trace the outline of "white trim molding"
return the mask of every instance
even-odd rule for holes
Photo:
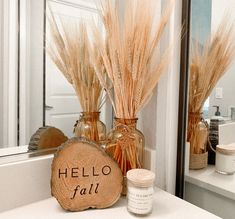
[[[182,4],[180,0],[176,0],[172,13],[161,43],[161,52],[164,52],[165,49],[169,47],[169,45],[173,47],[170,66],[169,64],[167,74],[164,74],[159,83],[158,89],[157,106],[157,131],[156,136],[157,140],[156,155],[156,167],[157,185],[161,188],[173,194],[175,193],[176,169],[177,145],[178,110],[179,88],[180,64],[180,46],[181,16],[181,4]],[[172,1],[170,0],[162,0],[162,10]]]
[[[1,31],[3,31],[3,76],[3,146],[13,146],[17,145],[17,92],[18,70],[18,0],[3,0],[3,25]]]
[[[20,9],[20,22],[19,27],[20,25],[19,41],[20,45],[19,60],[20,66],[19,64],[20,85],[19,92],[20,98],[19,115],[19,145],[24,145],[26,142],[27,137],[29,128],[29,100],[30,88],[29,90],[30,85],[29,81],[30,81],[30,30],[30,1],[26,0],[21,0],[19,5]]]
[[[2,74],[3,70],[3,30],[3,1],[0,1],[0,27],[1,31],[0,34],[0,104],[1,102],[0,107],[0,148],[3,144],[3,72]]]
[[[20,90],[19,88],[20,96],[20,106],[19,111],[20,123],[19,130],[20,128],[19,144],[22,145],[28,144],[30,137],[37,129],[43,125],[43,54],[44,50],[43,46],[44,34],[44,0],[20,0],[20,57],[19,61],[20,65],[19,73],[20,77]]]

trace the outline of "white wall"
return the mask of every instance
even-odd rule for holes
[[[2,31],[0,33],[0,148],[3,144],[3,67],[2,52],[3,46],[2,48],[3,42],[2,35]],[[3,27],[3,3],[4,2],[0,1],[0,29],[1,31]]]
[[[212,0],[212,14],[211,19],[212,31],[215,30],[216,26],[220,23],[224,15],[229,15],[228,18],[232,20],[230,21],[233,21],[235,17],[234,11],[235,7],[235,1],[233,0]]]
[[[231,67],[219,81],[216,85],[216,86],[213,90],[210,96],[209,103],[210,104],[209,111],[209,118],[214,115],[216,110],[213,106],[216,105],[220,106],[221,117],[222,116],[227,117],[231,115],[230,107],[233,106],[235,107],[235,86],[234,88],[235,80],[235,66],[234,63]],[[215,96],[216,92],[216,88],[222,88],[223,90],[223,98],[221,99],[216,99]]]
[[[222,116],[229,116],[230,114],[229,110],[231,106],[235,106],[235,89],[234,85],[235,81],[235,62],[228,70],[222,78],[220,79],[215,88],[212,92],[210,96],[209,105],[210,105],[209,110],[209,118],[214,115],[216,109],[212,107],[215,105],[219,105],[220,107],[220,111]],[[235,19],[235,13],[234,15],[235,7],[235,1],[233,0],[213,0],[212,3],[212,15],[211,19],[212,31],[214,31],[220,23],[224,16],[225,15],[227,14],[230,21],[234,21]],[[216,88],[218,87],[223,89],[223,98],[221,99],[217,99],[215,98]]]

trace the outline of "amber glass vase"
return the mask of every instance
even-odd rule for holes
[[[98,143],[99,143],[105,140],[106,136],[106,128],[104,123],[100,121],[99,116],[100,116],[100,112],[81,112],[80,117],[80,118],[76,123],[74,127],[74,135],[77,137],[81,137],[85,138],[89,140],[95,141]]]
[[[107,138],[106,152],[110,154],[118,163],[122,171],[124,178],[124,185],[122,194],[125,195],[126,193],[126,174],[128,170],[136,168],[142,168],[144,160],[144,136],[136,127],[137,119],[124,119],[116,118],[114,124],[114,128],[108,133]]]
[[[190,155],[189,168],[192,169],[201,169],[206,167],[207,166],[208,158],[207,146],[208,138],[208,126],[206,122],[203,118],[201,113],[189,113],[188,135],[188,140],[190,143]]]
[[[189,115],[188,134],[188,139],[187,139],[190,143],[190,148],[191,154],[198,154],[205,153],[208,139],[208,126],[202,116],[202,113],[194,113],[190,112]]]

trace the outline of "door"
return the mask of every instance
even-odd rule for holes
[[[49,55],[46,55],[46,97],[45,104],[46,102],[45,111],[46,113],[45,124],[56,127],[60,129],[69,137],[73,137],[73,127],[76,121],[79,117],[79,114],[82,110],[77,97],[73,88],[71,84],[69,84],[63,75],[54,64],[50,59]],[[95,8],[95,3],[92,1],[77,0],[61,1],[49,0],[48,2],[56,20],[60,17],[63,19],[69,18],[79,19],[84,18],[82,19],[90,20],[94,18],[97,20],[98,16],[97,10]],[[46,29],[47,38],[50,38],[49,33],[49,25],[46,25],[47,31]],[[103,112],[103,116],[108,113]]]

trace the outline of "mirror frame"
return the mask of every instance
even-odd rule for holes
[[[177,148],[177,152],[176,175],[176,182],[175,195],[180,198],[184,198],[184,185],[185,153],[186,133],[187,123],[187,119],[188,97],[188,82],[189,52],[190,30],[190,22],[191,4],[191,0],[182,0],[182,16],[181,21],[183,29],[182,31],[183,33],[181,43],[180,66],[180,73],[179,96],[178,120],[178,127]]]

